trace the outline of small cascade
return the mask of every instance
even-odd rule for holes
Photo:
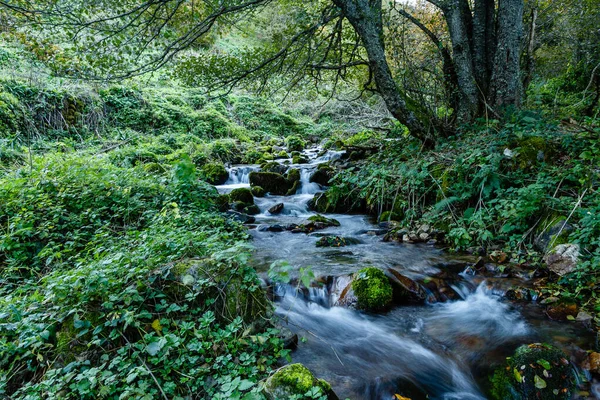
[[[256,165],[236,165],[228,168],[229,178],[225,185],[232,185],[249,184],[249,176],[251,172],[255,172],[260,170],[260,166]]]
[[[312,182],[310,182],[310,178],[313,172],[314,172],[314,168],[307,167],[309,168],[302,168],[300,171],[300,181],[301,185],[296,194],[315,194],[321,190],[319,184]]]

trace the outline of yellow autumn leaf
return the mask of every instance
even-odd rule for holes
[[[394,395],[397,400],[411,400],[410,398],[402,396],[403,395],[396,394]]]
[[[162,331],[162,327],[159,320],[157,319],[155,319],[152,323],[151,325],[154,330],[158,333],[160,333]]]

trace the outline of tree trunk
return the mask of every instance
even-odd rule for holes
[[[489,93],[489,83],[492,73],[494,56],[496,47],[495,28],[495,0],[475,0],[474,5],[473,40],[473,52],[474,66],[477,82],[484,96],[487,97]]]
[[[383,36],[381,0],[334,0],[335,4],[342,9],[343,13],[360,37],[367,53],[370,69],[378,89],[388,109],[395,118],[407,127],[412,135],[420,139],[425,144],[429,146],[433,143],[434,131],[432,121],[422,107],[414,102],[400,90],[393,77],[386,58]]]
[[[496,110],[501,110],[506,107],[512,106],[519,107],[521,103],[523,89],[521,79],[520,60],[523,29],[523,14],[524,4],[523,0],[499,0],[497,16],[497,39],[498,41],[494,61],[494,67],[491,84],[491,102]]]
[[[442,4],[442,8],[448,27],[452,44],[452,54],[458,85],[457,89],[459,100],[459,108],[456,112],[460,122],[469,122],[477,115],[479,99],[479,92],[474,74],[471,44],[472,33],[470,33],[470,24],[472,27],[472,20],[470,11],[467,4],[462,0],[450,0]]]
[[[538,10],[535,4],[531,12],[531,17],[529,33],[527,50],[525,68],[525,74],[523,86],[525,91],[529,87],[535,71],[535,61],[534,57],[535,45],[535,36],[536,26],[537,22]]]

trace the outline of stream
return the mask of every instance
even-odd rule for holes
[[[316,213],[309,211],[307,204],[322,187],[308,180],[318,164],[340,158],[343,152],[323,152],[316,148],[304,152],[310,163],[294,165],[290,160],[277,160],[301,171],[301,185],[295,195],[255,197],[255,204],[261,209],[251,230],[256,250],[254,261],[258,271],[266,278],[269,265],[280,260],[288,262],[296,276],[301,268],[310,268],[317,278],[309,289],[290,284],[275,285],[273,293],[277,308],[276,313],[287,327],[302,339],[292,354],[292,359],[305,365],[318,377],[328,381],[340,399],[391,399],[397,394],[415,399],[486,399],[490,375],[519,345],[535,342],[545,342],[557,345],[574,359],[583,349],[591,348],[594,338],[578,324],[550,321],[535,302],[509,302],[503,295],[516,283],[527,285],[525,273],[521,278],[482,277],[468,269],[475,259],[448,254],[433,245],[384,242],[382,238],[383,230],[366,215],[325,214],[329,218],[335,218],[341,225],[309,234],[286,231],[273,232],[263,228],[274,225],[298,224]],[[397,306],[384,313],[372,314],[336,305],[340,294],[350,281],[351,274],[367,266],[396,270],[407,277],[420,282],[432,280],[437,283],[434,290],[428,290],[426,304]],[[217,187],[224,194],[237,187],[249,187],[249,174],[260,169],[257,165],[240,165],[229,168],[230,179],[223,185]],[[356,239],[358,244],[339,248],[316,247],[315,243],[322,235],[334,235]],[[266,210],[278,203],[284,203],[283,212],[273,216]]]

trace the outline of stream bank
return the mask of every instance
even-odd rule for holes
[[[257,270],[263,274],[276,305],[276,313],[286,327],[303,339],[292,355],[293,360],[306,366],[317,376],[328,381],[340,398],[363,399],[389,399],[396,394],[415,399],[486,399],[490,391],[489,377],[519,345],[537,342],[551,343],[565,352],[574,366],[581,365],[586,356],[585,349],[593,348],[595,337],[577,323],[563,323],[549,320],[538,305],[534,292],[514,297],[514,288],[531,286],[528,271],[519,271],[507,276],[492,264],[475,267],[476,258],[448,254],[431,244],[409,244],[384,241],[385,228],[363,215],[325,214],[327,218],[338,221],[339,225],[307,229],[308,219],[317,215],[311,208],[311,201],[324,187],[310,179],[321,165],[341,157],[342,152],[324,152],[317,148],[303,152],[308,163],[294,164],[292,159],[276,160],[290,185],[287,193],[254,198],[255,214],[247,219],[256,250],[254,260]],[[381,313],[370,313],[343,306],[341,301],[356,272],[367,266],[374,266],[390,274],[395,272],[417,283],[426,295],[420,304],[397,304]],[[250,186],[251,174],[262,170],[257,164],[229,167],[230,180],[218,188],[222,194]],[[271,282],[268,276],[272,263],[283,260],[287,262],[290,279],[285,283]],[[576,372],[591,382],[575,394],[575,398],[597,398],[600,387],[589,374],[576,367]],[[306,287],[296,278],[309,271],[313,281]],[[316,245],[323,237],[335,239],[333,247]],[[292,185],[290,175],[298,169],[299,184]],[[528,301],[510,301],[509,297],[524,298]]]

